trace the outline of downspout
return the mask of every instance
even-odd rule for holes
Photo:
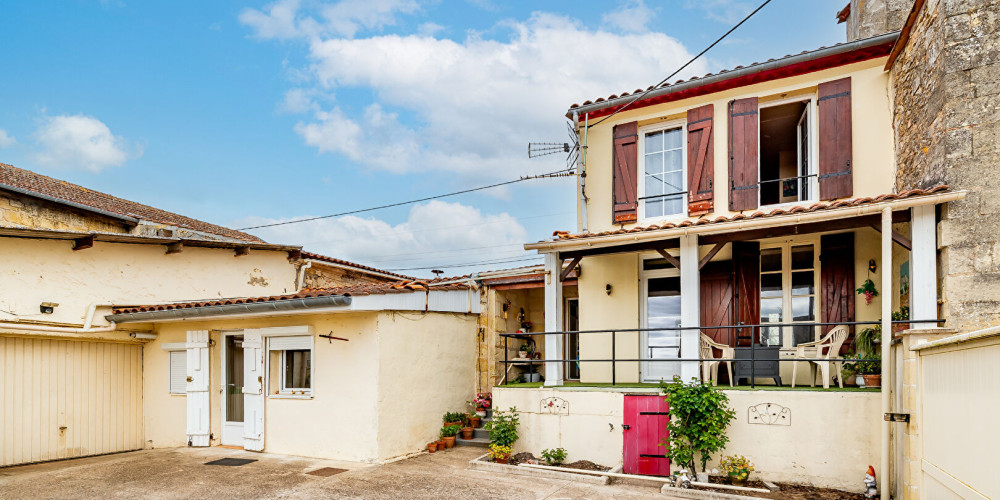
[[[881,420],[881,450],[880,465],[881,483],[879,491],[881,499],[887,500],[891,498],[891,475],[889,470],[890,458],[890,423],[884,417],[892,411],[891,406],[890,391],[895,382],[890,379],[892,372],[889,367],[891,359],[891,312],[892,304],[891,295],[883,292],[881,302],[881,376],[882,380],[881,389],[881,406],[883,417]],[[884,292],[892,290],[892,274],[893,270],[892,259],[892,207],[885,207],[882,212],[881,223],[881,255],[882,281],[881,285]]]
[[[28,331],[35,331],[57,333],[93,333],[112,332],[116,330],[117,326],[116,322],[110,322],[110,325],[101,327],[86,327],[82,328],[70,327],[61,327],[30,324],[25,324],[14,322],[0,322],[0,328],[7,328]]]
[[[588,232],[588,211],[587,206],[588,200],[585,189],[586,171],[586,162],[587,142],[589,114],[585,114],[583,132],[580,145],[580,153],[578,157],[579,196],[581,207],[581,223],[580,232]],[[574,110],[573,114],[574,128],[579,131],[579,114]]]
[[[312,266],[312,261],[310,260],[300,266],[297,277],[295,285],[295,293],[301,291],[304,281],[305,270]]]

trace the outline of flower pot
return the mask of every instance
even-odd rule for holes
[[[733,485],[740,486],[745,486],[747,482],[749,476],[749,472],[742,472],[738,473],[733,473],[729,475],[731,481]]]
[[[443,450],[446,448],[446,444],[444,438],[440,439],[436,442],[438,451],[439,450]]]
[[[482,408],[477,408],[476,413],[476,415],[480,417],[481,418],[485,418],[486,414],[486,410]]]
[[[462,438],[466,440],[472,439],[473,438],[474,428],[472,427],[464,427],[461,432],[462,432]]]
[[[518,356],[518,357],[522,359],[526,359],[528,356],[527,352],[525,351],[519,351]]]
[[[451,436],[449,437],[445,437],[443,438],[445,446],[445,448],[453,448],[455,445],[456,436]]]
[[[432,442],[427,444],[427,448],[429,453],[433,453],[436,452],[437,448],[437,442]]]
[[[851,375],[844,378],[844,385],[847,386],[856,386],[857,384],[857,376],[854,374]]]
[[[881,374],[864,374],[862,375],[864,382],[866,388],[881,388]]]
[[[508,464],[510,456],[506,456],[501,458],[496,458],[494,459],[495,463],[506,464]]]
[[[450,426],[462,426],[462,422],[458,421],[454,422],[448,422],[444,423],[444,425],[445,427]]]
[[[480,427],[481,421],[481,417],[479,416],[477,411],[477,416],[471,417],[469,419],[469,426],[473,428],[477,428]]]

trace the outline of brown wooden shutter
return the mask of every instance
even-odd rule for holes
[[[851,79],[847,78],[818,84],[818,106],[819,170],[818,174],[820,199],[825,200],[853,196],[852,153]]]
[[[758,98],[747,98],[729,102],[729,171],[730,183],[729,208],[733,211],[756,209],[758,205],[759,182],[758,175]]]
[[[638,147],[637,134],[637,121],[618,125],[613,128],[613,223],[622,223],[635,222],[637,218],[637,189],[638,185],[637,174]]]
[[[714,106],[711,104],[687,111],[687,132],[688,200],[688,216],[696,216],[708,213],[713,210],[713,185],[714,161],[713,118]]]
[[[701,331],[719,343],[735,346],[736,331],[732,329],[720,328],[713,329],[708,327],[734,325],[734,279],[732,262],[724,262],[711,262],[702,269],[700,275],[700,319]]]
[[[821,322],[853,322],[855,317],[855,298],[854,233],[843,233],[821,236],[820,265]],[[849,336],[842,349],[842,353],[850,348],[850,343],[853,339],[854,327],[849,325]],[[835,326],[823,326],[822,330],[823,334],[828,333]]]
[[[760,324],[760,244],[756,242],[733,242],[732,247],[735,276],[736,308],[736,318],[737,322],[750,325]],[[744,328],[738,330],[738,345],[749,346],[751,338],[759,342],[759,329]]]

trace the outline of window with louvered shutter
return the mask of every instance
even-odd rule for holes
[[[638,150],[637,121],[618,125],[613,128],[613,156],[612,160],[613,182],[613,222],[617,224],[637,221],[637,174]]]
[[[688,208],[688,216],[696,216],[711,212],[713,208],[714,136],[713,120],[714,106],[710,104],[687,111]]]
[[[733,211],[756,209],[758,205],[759,184],[758,173],[758,99],[756,97],[730,101],[728,119],[729,145],[729,208]]]
[[[817,102],[818,109],[819,169],[819,183],[820,199],[825,200],[853,196],[852,153],[851,78],[842,79],[819,84]]]
[[[182,350],[168,352],[169,366],[169,393],[174,394],[186,394],[186,380],[187,376],[186,361],[187,352]]]

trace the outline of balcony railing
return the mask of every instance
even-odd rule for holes
[[[831,357],[786,357],[769,355],[766,359],[759,356],[761,352],[784,348],[781,342],[787,328],[791,334],[791,328],[851,326],[859,327],[880,325],[882,321],[855,321],[851,322],[802,322],[699,326],[659,328],[636,328],[524,333],[501,333],[504,343],[504,362],[505,369],[512,364],[527,365],[529,372],[548,363],[600,363],[609,364],[611,368],[611,385],[617,385],[617,363],[699,363],[707,361],[718,361],[744,364],[749,363],[749,373],[745,376],[734,369],[734,379],[746,378],[752,388],[756,386],[756,378],[772,377],[775,370],[772,366],[781,367],[780,363],[817,362],[834,362],[849,363],[861,361],[881,365],[881,360],[872,358],[842,358],[839,352]],[[514,338],[523,339],[527,336],[559,336],[563,339],[572,334],[581,335],[610,335],[610,358],[579,358],[555,359],[509,358],[509,339]],[[749,329],[750,335],[735,335],[735,346],[731,332],[727,337],[730,346],[742,350],[732,359],[689,357],[681,357],[685,340],[682,332],[695,330],[702,331],[724,330],[741,332]],[[619,335],[631,335],[640,336],[652,332],[671,332],[670,340],[675,341],[669,345],[647,345],[648,357],[634,357],[618,358],[617,353],[617,343]],[[778,329],[779,344],[760,344],[762,330]],[[892,320],[893,325],[905,324],[940,323],[946,321],[937,319],[921,320],[908,320]],[[653,354],[658,350],[671,350],[677,354],[669,357],[658,357]],[[699,344],[694,351],[699,351],[701,339],[699,335],[693,339]],[[842,346],[849,346],[850,336]],[[771,338],[772,330],[767,332],[767,338]],[[504,385],[511,383],[505,376]],[[740,345],[741,341],[748,341],[746,345]],[[787,349],[796,349],[793,345]]]

